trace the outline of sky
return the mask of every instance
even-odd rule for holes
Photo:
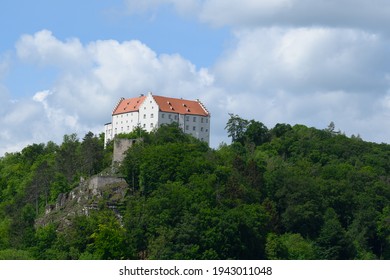
[[[261,121],[270,129],[278,123],[301,124],[323,129],[333,121],[337,129],[349,136],[358,135],[366,141],[390,143],[390,0],[152,0],[148,1],[136,0],[7,0],[0,3],[0,155],[16,152],[33,143],[61,142],[65,134],[77,133],[81,140],[89,130],[97,134],[103,132],[103,125],[111,120],[111,113],[120,97],[133,97],[150,92],[159,95],[189,99],[200,99],[211,113],[211,147],[216,148],[222,143],[230,143],[225,126],[231,112],[245,119]]]

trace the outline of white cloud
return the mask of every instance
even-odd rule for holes
[[[26,141],[33,142],[61,141],[63,135],[75,132],[81,137],[90,130],[96,133],[103,131],[103,124],[110,121],[110,116],[113,108],[121,96],[128,97],[151,91],[157,94],[194,99],[201,98],[212,88],[213,78],[207,69],[198,69],[189,61],[177,54],[157,54],[147,46],[136,40],[123,42],[112,40],[102,40],[83,45],[76,39],[60,41],[49,31],[44,30],[32,35],[23,35],[16,45],[18,58],[23,62],[31,64],[35,67],[55,67],[60,73],[50,89],[33,93],[30,99],[21,100],[6,109],[0,123],[5,129],[2,134],[3,152],[16,147],[23,148],[23,146],[14,146],[15,139],[24,145]]]
[[[46,107],[47,105],[46,101],[45,101],[48,96],[52,94],[50,91],[46,90],[46,91],[37,92],[33,97],[33,99],[34,101],[43,103]]]
[[[283,29],[279,28],[260,28],[255,30],[236,32],[236,39],[237,44],[221,58],[215,67],[217,74],[223,78],[222,82],[236,88],[245,85],[250,85],[253,89],[267,91],[282,88],[312,90],[364,90],[368,88],[373,89],[386,87],[388,83],[386,76],[390,71],[390,67],[385,63],[390,45],[390,41],[378,35],[357,30],[346,29],[312,28]]]
[[[324,127],[332,120],[348,134],[361,134],[365,139],[373,141],[388,141],[389,135],[383,132],[383,124],[389,123],[387,106],[378,104],[387,104],[388,96],[390,66],[386,63],[389,57],[388,52],[390,42],[386,37],[373,33],[353,29],[311,28],[260,28],[249,30],[243,30],[235,32],[236,44],[221,57],[214,67],[215,85],[225,88],[229,97],[225,105],[229,111],[240,114],[244,117],[258,119],[273,127],[277,122],[296,123]]]
[[[7,62],[4,58],[4,60],[0,60],[0,80],[3,77],[8,70],[8,66],[9,67]]]
[[[84,69],[84,67],[89,66],[88,56],[86,54],[83,46],[77,38],[68,39],[65,43],[54,37],[50,30],[43,30],[32,35],[27,34],[22,36],[16,45],[17,54],[20,59],[42,66],[54,66],[61,67],[61,69],[75,69],[79,68]]]
[[[1,102],[3,109],[0,113],[0,125],[1,129],[0,138],[0,156],[7,152],[11,152],[22,149],[26,144],[30,143],[37,139],[32,139],[30,134],[31,124],[35,121],[40,119],[41,112],[37,106],[28,100],[18,101],[11,101],[7,99],[3,99]]]
[[[156,12],[159,6],[165,5],[169,5],[178,11],[179,14],[188,16],[190,14],[198,18],[199,21],[215,26],[229,26],[235,28],[239,27],[272,26],[293,26],[297,27],[310,26],[328,26],[346,28],[364,28],[387,31],[387,27],[390,23],[390,2],[386,0],[292,0],[242,0],[240,1],[232,0],[155,0],[149,1],[125,0],[129,11],[133,13]]]
[[[362,1],[342,0],[316,1],[302,0],[252,1],[213,0],[205,1],[159,0],[147,1],[125,0],[130,13],[157,12],[161,5],[171,5],[183,17],[191,16],[212,26],[230,26],[232,31],[232,39],[229,46],[212,67],[199,69],[194,63],[177,54],[160,54],[138,40],[119,42],[115,40],[101,40],[83,44],[76,38],[63,41],[56,38],[50,31],[44,30],[35,34],[22,36],[16,45],[18,58],[23,62],[39,68],[53,67],[59,70],[59,75],[48,90],[32,93],[30,98],[11,103],[5,89],[0,89],[0,102],[8,105],[0,107],[0,124],[4,129],[0,132],[1,152],[17,147],[22,148],[25,143],[62,139],[63,134],[77,132],[80,136],[89,130],[100,132],[105,122],[109,121],[112,108],[120,97],[128,97],[151,91],[156,94],[187,98],[200,98],[212,114],[211,146],[215,147],[222,141],[228,141],[224,129],[229,113],[236,113],[247,119],[256,119],[271,127],[279,122],[297,123],[324,128],[332,121],[336,122],[336,127],[349,134],[359,134],[366,140],[389,142],[390,134],[384,127],[390,126],[390,75],[389,56],[390,42],[387,31],[390,21],[390,2],[382,0]],[[20,117],[16,112],[22,108],[27,117]],[[8,120],[19,124],[13,126],[4,120]],[[20,145],[15,145],[17,138]]]

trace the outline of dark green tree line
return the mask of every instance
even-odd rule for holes
[[[164,125],[149,134],[140,128],[130,134],[118,136],[128,138],[143,138],[129,149],[117,175],[125,178],[129,186],[124,206],[114,213],[103,203],[88,216],[78,216],[66,228],[57,228],[56,224],[35,228],[35,219],[43,215],[45,206],[56,201],[58,194],[68,192],[77,185],[81,177],[90,177],[111,165],[112,144],[103,150],[103,135],[97,136],[89,133],[81,140],[75,135],[66,135],[62,144],[34,144],[17,153],[7,154],[0,159],[0,259],[244,259],[390,259],[390,145],[365,142],[359,137],[349,137],[334,131],[334,125],[322,130],[301,125],[278,124],[269,129],[259,121],[243,119],[231,113],[226,129],[233,143],[221,145],[218,149],[211,149],[204,143],[182,132],[178,124]]]

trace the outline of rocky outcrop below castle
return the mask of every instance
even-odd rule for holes
[[[126,194],[128,189],[128,185],[124,179],[119,177],[111,176],[96,175],[86,180],[81,179],[78,187],[75,188],[68,193],[59,195],[57,199],[56,204],[47,206],[44,215],[36,220],[36,226],[44,226],[50,223],[58,224],[58,229],[65,227],[70,225],[73,217],[80,215],[89,215],[91,211],[100,209],[102,207],[110,208],[117,215],[118,219],[121,219],[120,210],[123,205]]]

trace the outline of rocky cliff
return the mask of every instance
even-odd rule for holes
[[[36,220],[36,226],[43,226],[49,223],[56,223],[60,229],[70,224],[72,220],[72,218],[78,215],[89,215],[91,210],[97,210],[101,207],[107,207],[111,209],[115,212],[119,219],[121,219],[120,211],[119,211],[123,204],[128,188],[126,181],[122,178],[111,176],[96,175],[86,180],[81,179],[78,187],[75,188],[68,193],[59,195],[55,205],[48,205],[46,208],[45,215]]]
[[[37,227],[46,225],[50,223],[58,224],[59,231],[64,227],[68,226],[71,222],[73,217],[80,215],[89,215],[91,210],[97,210],[101,207],[106,207],[112,209],[120,221],[122,218],[119,210],[124,206],[124,200],[128,190],[128,185],[124,179],[117,176],[118,169],[125,157],[127,150],[134,144],[143,139],[115,139],[112,163],[112,166],[101,173],[85,180],[82,177],[78,186],[68,193],[59,195],[55,205],[48,205],[43,216],[36,220]]]

